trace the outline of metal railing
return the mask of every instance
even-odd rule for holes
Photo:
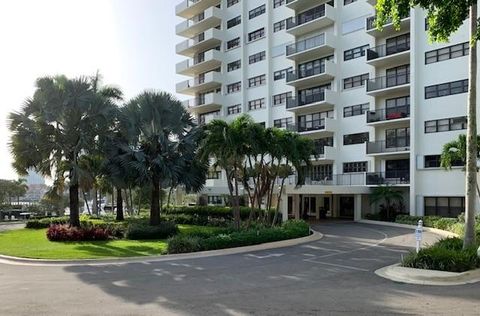
[[[386,153],[406,151],[410,150],[410,137],[398,137],[394,138],[380,141],[370,142],[367,143],[367,154]]]
[[[316,11],[315,10],[313,14],[303,14],[305,13],[300,14],[295,17],[291,17],[286,20],[286,28],[287,30],[318,19],[324,17],[326,12],[325,9],[325,4],[323,4],[319,6],[320,10]]]
[[[376,28],[375,24],[376,16],[371,16],[373,17],[368,17],[366,20],[366,28],[367,30],[371,30]],[[385,21],[384,26],[392,23],[392,19],[390,18]],[[401,18],[402,20],[410,17],[410,13],[407,14],[407,15]]]
[[[287,102],[286,107],[287,109],[292,108],[298,107],[314,103],[319,102],[325,101],[325,91],[321,91],[323,92],[313,94],[306,96],[302,96],[295,98],[291,97],[287,98]]]
[[[321,118],[321,119],[312,120],[300,122],[297,126],[297,131],[300,132],[304,132],[317,130],[321,130],[325,129],[325,118]]]
[[[410,49],[410,44],[409,42],[405,42],[405,43],[392,46],[387,46],[386,44],[367,49],[367,59],[368,61],[384,57],[398,53],[411,50]]]
[[[402,85],[410,83],[410,73],[400,74],[390,75],[374,78],[367,80],[367,92],[369,92],[388,88]]]
[[[287,56],[298,53],[317,47],[321,46],[325,44],[325,33],[322,33],[322,34],[308,38],[304,40],[296,42],[287,46],[286,47],[286,54]]]
[[[365,173],[360,173],[338,174],[315,174],[313,173],[306,177],[305,182],[306,185],[343,185],[347,186],[358,185],[365,185]]]
[[[384,109],[380,109],[373,111],[368,111],[367,114],[367,123],[371,123],[376,122],[385,121],[404,118],[410,117],[410,105],[405,105],[407,106],[401,106],[393,108]]]
[[[384,172],[375,172],[367,173],[366,178],[366,185],[376,185],[391,184],[389,185],[398,184],[410,184],[410,174],[409,170],[391,170]]]
[[[325,73],[326,68],[325,63],[326,62],[322,62],[319,67],[316,67],[300,71],[293,71],[287,72],[286,79],[286,83],[293,81]]]

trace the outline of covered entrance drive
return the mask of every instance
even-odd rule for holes
[[[282,199],[282,206],[281,206],[283,218],[307,219],[318,220],[330,218],[334,218],[356,220],[360,220],[363,214],[370,213],[369,196],[371,189],[363,182],[347,185],[323,184],[319,182],[318,184],[309,184],[298,187],[291,185],[286,186],[285,193]]]

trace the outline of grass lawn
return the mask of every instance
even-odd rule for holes
[[[46,229],[21,229],[0,233],[0,254],[19,257],[45,259],[87,259],[110,258],[158,255],[166,253],[167,245],[166,240],[151,240],[145,241],[123,240],[81,242],[50,242],[46,237]],[[210,232],[220,230],[220,228],[188,225],[179,225],[180,234],[189,234],[197,232]]]

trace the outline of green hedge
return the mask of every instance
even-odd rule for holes
[[[141,240],[164,239],[173,236],[179,232],[177,225],[173,222],[161,222],[159,225],[153,226],[142,224],[133,224],[129,225],[126,234],[126,238],[132,240]]]
[[[200,236],[176,236],[168,240],[168,253],[177,253],[201,251],[238,247],[258,244],[307,236],[309,235],[309,227],[306,222],[299,220],[292,220],[284,223],[280,226],[276,227],[260,228],[261,227],[253,228],[243,231],[239,231],[223,234],[216,234],[210,237]]]
[[[417,216],[399,215],[394,222],[404,224],[416,225],[420,219],[423,220],[423,225],[426,227],[430,227],[444,230],[452,232],[459,235],[464,235],[464,223],[462,220],[463,216],[462,215],[457,218],[447,218],[436,216],[428,216],[420,217],[422,216]],[[476,227],[476,234],[480,239],[480,221],[477,220]]]
[[[26,228],[33,229],[42,229],[47,228],[51,225],[59,225],[68,224],[69,222],[69,217],[46,217],[48,218],[29,220],[26,224]]]
[[[214,217],[219,218],[232,219],[233,215],[232,207],[220,206],[178,206],[174,207],[166,208],[162,210],[164,214],[178,214],[195,215],[201,217]],[[250,214],[251,208],[247,207],[240,207],[240,215],[243,220],[248,219]],[[260,210],[256,209],[257,214],[264,214],[264,210]],[[270,216],[273,218],[275,211],[272,210]]]
[[[465,250],[462,249],[463,245],[463,241],[459,238],[449,238],[441,240],[433,246],[426,248],[420,250],[418,254],[414,252],[409,253],[402,261],[402,266],[407,267],[422,269],[436,270],[454,272],[463,272],[474,269],[480,268],[480,259],[477,255],[477,246],[473,246]]]

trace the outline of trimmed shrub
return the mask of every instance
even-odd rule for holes
[[[47,217],[47,218],[31,220],[27,221],[26,226],[26,228],[31,229],[42,229],[47,228],[51,225],[61,225],[68,224],[69,222],[69,218],[67,217]]]
[[[201,251],[202,249],[201,241],[201,237],[197,236],[185,235],[176,235],[178,236],[171,237],[168,241],[168,253],[185,253]]]
[[[164,239],[173,236],[178,233],[178,229],[177,225],[173,222],[161,222],[158,226],[153,226],[142,224],[132,224],[128,226],[126,234],[126,238],[132,240],[143,240],[160,239]]]
[[[51,225],[48,229],[46,234],[48,239],[51,241],[61,242],[70,241],[90,241],[107,240],[111,237],[110,232],[106,229],[98,227],[71,227],[67,225]]]
[[[178,206],[164,209],[163,212],[166,214],[181,214],[194,215],[198,216],[203,217],[224,218],[226,220],[231,220],[233,217],[233,211],[231,207],[221,206]],[[240,207],[240,215],[242,220],[248,219],[251,209],[250,207]],[[255,209],[257,214],[264,214],[264,210]],[[272,219],[275,213],[272,209],[270,216]]]
[[[403,259],[402,266],[407,267],[422,269],[436,270],[454,272],[463,272],[474,269],[480,268],[480,259],[477,255],[477,249],[476,245],[465,250],[462,249],[463,241],[458,238],[450,238],[448,239],[444,239],[432,246],[421,250],[418,253],[412,252]]]

